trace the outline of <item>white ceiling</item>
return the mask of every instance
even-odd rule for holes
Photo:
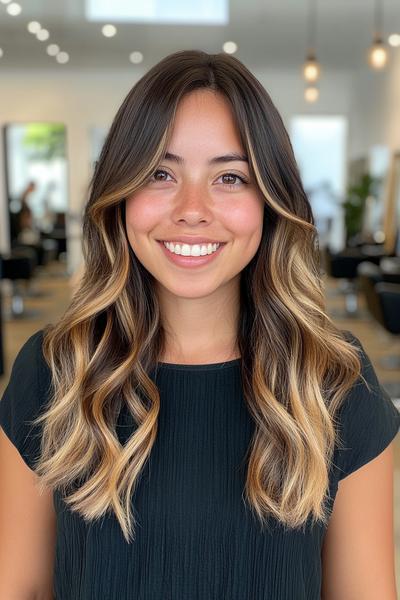
[[[224,41],[235,40],[239,48],[236,56],[251,68],[298,68],[302,63],[307,48],[308,0],[231,0],[230,5],[230,23],[224,27],[216,26],[161,25],[114,23],[119,30],[114,38],[105,38],[101,32],[101,23],[90,23],[85,20],[84,0],[18,0],[22,8],[21,14],[14,17],[7,14],[5,5],[0,4],[0,46],[5,54],[0,60],[0,69],[27,68],[56,68],[67,70],[73,68],[138,68],[129,62],[129,53],[137,49],[144,54],[144,62],[138,67],[145,70],[166,55],[180,49],[202,49],[209,52],[220,52]],[[324,68],[344,68],[357,69],[366,66],[366,49],[370,44],[373,30],[374,0],[318,0],[317,55]],[[384,34],[400,33],[400,0],[384,0]],[[46,46],[51,42],[56,43],[71,56],[67,64],[60,65],[46,53]],[[27,29],[27,22],[36,20],[51,33],[48,41],[40,42]],[[400,48],[391,48],[391,52],[400,52]]]

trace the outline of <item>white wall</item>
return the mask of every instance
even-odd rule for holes
[[[89,128],[94,125],[109,126],[115,113],[127,93],[142,74],[140,70],[78,71],[60,67],[53,70],[9,71],[3,70],[1,76],[0,113],[0,126],[10,122],[47,121],[64,122],[67,128],[67,148],[69,164],[69,211],[73,217],[80,214],[87,197],[86,193],[90,175]],[[272,71],[254,72],[270,94],[288,127],[290,116],[297,114],[350,114],[354,101],[351,85],[353,77],[349,71],[325,72],[320,84],[320,100],[314,105],[307,104],[303,98],[304,84],[298,69],[291,71]],[[78,267],[81,257],[80,224],[73,218],[67,222],[68,246],[68,269],[71,274]],[[8,248],[6,201],[4,179],[0,189],[0,251],[5,252]],[[4,162],[0,153],[0,165]]]
[[[387,68],[381,72],[372,70],[366,67],[355,73],[351,90],[351,96],[349,154],[351,158],[356,158],[362,155],[373,145],[381,145],[388,146],[391,151],[400,150],[400,49],[392,49],[389,62]]]

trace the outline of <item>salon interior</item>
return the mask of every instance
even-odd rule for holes
[[[341,329],[349,329],[360,339],[373,364],[380,381],[398,408],[400,407],[400,0],[236,0],[143,2],[91,0],[17,0],[0,0],[0,306],[0,393],[5,390],[16,353],[31,334],[62,315],[79,280],[82,259],[81,238],[82,215],[91,174],[115,112],[132,85],[157,61],[176,50],[192,48],[235,55],[254,73],[267,90],[285,121],[319,234],[319,245],[328,314]],[[400,582],[400,438],[396,435],[394,507],[397,582]]]

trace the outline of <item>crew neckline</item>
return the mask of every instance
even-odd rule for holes
[[[192,370],[196,371],[209,370],[219,370],[239,365],[241,358],[237,358],[231,360],[217,363],[195,364],[182,364],[162,362],[157,363],[158,368],[167,369],[186,370],[184,371]]]

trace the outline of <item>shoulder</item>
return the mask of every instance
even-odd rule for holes
[[[377,456],[341,482],[334,504],[333,510],[324,539],[321,555],[323,576],[322,581],[322,599],[329,600],[351,597],[364,598],[396,598],[396,589],[394,560],[393,511],[393,443],[391,443]]]
[[[322,553],[323,574],[322,593],[323,600],[334,600],[354,595],[361,598],[395,597],[395,588],[393,548],[393,440],[400,427],[400,415],[389,395],[379,380],[370,359],[358,337],[346,330],[345,338],[358,348],[361,362],[361,376],[348,392],[341,408],[339,421],[342,445],[335,453],[335,466],[337,470],[338,490],[334,501],[333,510],[325,536]]]
[[[336,465],[339,470],[338,480],[342,479],[380,454],[394,438],[400,428],[400,414],[387,391],[379,380],[373,365],[361,341],[352,332],[345,330],[346,337],[358,350],[361,363],[361,374],[352,387],[347,393],[339,412],[339,437],[341,443],[337,450],[336,459]]]
[[[9,379],[0,402],[0,425],[11,441],[18,449],[28,466],[32,467],[32,459],[38,450],[38,439],[40,435],[40,428],[33,423],[45,407],[48,401],[51,382],[50,370],[44,358],[42,350],[44,330],[38,330],[27,339],[20,349],[13,363]]]
[[[13,363],[10,376],[9,383],[13,388],[20,387],[29,391],[32,389],[37,390],[43,389],[49,382],[50,378],[50,371],[43,355],[43,344],[44,330],[40,329],[29,336],[18,352]]]

